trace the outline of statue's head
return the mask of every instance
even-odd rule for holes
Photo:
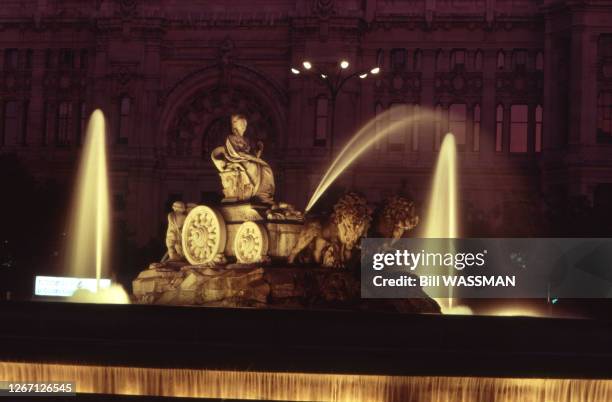
[[[180,201],[175,201],[172,205],[172,207],[173,211],[181,213],[183,213],[186,211],[186,207],[184,202]]]
[[[232,131],[233,133],[238,135],[243,136],[245,131],[246,131],[247,125],[247,120],[245,116],[241,114],[235,114],[231,116],[231,121]]]

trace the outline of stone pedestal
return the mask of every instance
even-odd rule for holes
[[[161,267],[144,270],[133,282],[133,293],[137,303],[146,304],[270,308],[325,308],[357,310],[395,311],[407,313],[439,313],[440,309],[436,302],[427,297],[401,300],[369,300],[360,298],[360,283],[354,273],[349,271],[307,267],[263,267],[259,266],[245,267],[233,265],[216,268],[186,265],[181,267]]]

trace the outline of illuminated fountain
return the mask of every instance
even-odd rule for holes
[[[364,152],[377,142],[392,133],[397,132],[403,129],[414,122],[429,118],[433,119],[433,113],[425,110],[415,113],[395,122],[391,124],[386,124],[388,118],[392,110],[388,110],[371,120],[357,132],[345,146],[334,160],[329,168],[316,188],[306,207],[306,212],[308,212],[336,179],[341,174]],[[407,112],[407,106],[395,106],[395,108],[401,108]],[[385,126],[380,128],[382,122]]]
[[[81,158],[74,197],[72,205],[69,229],[71,236],[68,253],[69,258],[68,262],[70,275],[77,278],[89,278],[95,275],[96,281],[96,293],[83,289],[77,290],[70,300],[80,302],[121,303],[128,303],[129,299],[127,295],[119,285],[113,285],[109,288],[100,288],[100,281],[102,275],[109,274],[110,224],[109,188],[106,146],[105,119],[103,113],[99,110],[95,110],[92,114],[89,121]]]
[[[442,142],[434,173],[423,234],[423,238],[442,239],[454,239],[459,236],[458,223],[458,205],[457,154],[455,136],[451,133],[447,133]],[[453,306],[454,299],[451,286],[447,298],[436,299],[442,308],[442,312],[446,314],[471,314],[470,309],[465,306]],[[448,244],[449,252],[454,247],[451,240]],[[450,276],[455,273],[453,268],[448,268]],[[423,289],[427,292],[427,288]]]

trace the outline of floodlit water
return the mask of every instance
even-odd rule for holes
[[[95,110],[91,115],[88,125],[80,162],[76,187],[70,217],[70,231],[68,257],[69,272],[71,276],[81,278],[90,278],[95,274],[98,283],[102,275],[108,275],[109,271],[110,239],[110,212],[108,172],[106,146],[106,133],[105,118],[101,110]],[[110,303],[125,303],[130,300],[124,290],[118,285],[114,285],[109,289],[100,289],[99,285],[95,294],[85,290],[80,290],[75,293],[73,301]]]
[[[459,237],[458,222],[458,201],[457,162],[457,152],[455,138],[452,133],[447,133],[442,141],[434,173],[424,226],[423,237],[439,239],[453,239]],[[448,298],[435,298],[445,314],[471,314],[471,310],[465,306],[454,306],[452,287],[449,287]],[[452,252],[452,241],[448,242],[448,251]],[[454,274],[454,270],[451,266],[448,272],[449,276]],[[428,288],[423,288],[426,293]]]
[[[425,110],[410,114],[407,106],[396,106],[378,115],[361,128],[351,139],[345,146],[334,160],[315,190],[308,203],[305,211],[308,212],[336,179],[365,151],[377,142],[389,135],[395,133],[403,132],[407,127],[415,122],[433,118],[433,113],[429,111]],[[392,113],[396,115],[403,114],[405,118],[389,123],[390,119]]]
[[[570,402],[612,401],[612,380],[513,378],[360,375],[337,374],[210,370],[158,368],[114,367],[29,363],[0,362],[0,381],[25,382],[35,379],[40,382],[75,380],[78,393],[85,393],[231,399],[323,401],[354,402],[415,402],[419,401],[460,402],[476,401],[509,402],[541,401]]]

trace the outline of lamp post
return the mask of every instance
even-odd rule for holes
[[[368,70],[359,69],[351,73],[347,73],[350,67],[350,63],[343,59],[337,63],[335,71],[329,72],[316,66],[311,62],[307,60],[303,61],[301,68],[295,67],[291,67],[291,71],[293,75],[308,74],[310,75],[315,74],[317,78],[324,83],[329,93],[331,102],[331,110],[330,114],[331,122],[330,138],[329,145],[330,159],[333,159],[334,149],[335,125],[335,121],[336,99],[346,82],[354,78],[364,79],[371,75],[377,75],[380,71],[380,66],[375,66]]]

